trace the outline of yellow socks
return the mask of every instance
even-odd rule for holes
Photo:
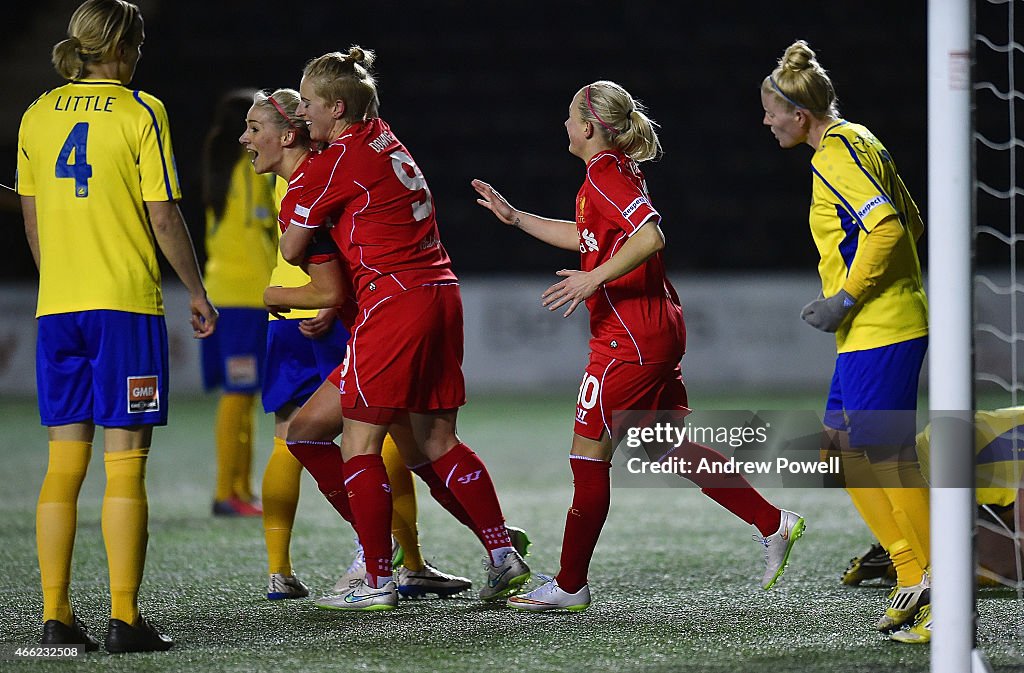
[[[901,539],[886,549],[887,550],[896,570],[897,576],[897,584],[902,587],[913,586],[920,583],[923,577],[923,568],[919,563],[914,550],[906,539]]]
[[[889,554],[897,572],[897,581],[900,586],[910,586],[920,583],[923,571],[929,564],[929,490],[918,486],[920,482],[905,474],[912,463],[905,461],[890,461],[871,464],[863,453],[842,452],[842,464],[848,483],[861,486],[871,484],[894,484],[890,486],[871,488],[846,488],[851,499],[869,528]]]
[[[111,595],[111,617],[133,625],[138,617],[137,595],[142,578],[148,539],[148,505],[145,488],[145,468],[149,448],[104,453],[107,481],[102,508],[102,529],[108,560]]]
[[[290,555],[290,541],[300,489],[301,465],[288,449],[285,440],[274,436],[273,450],[264,473],[262,484],[263,521],[265,540],[268,556],[269,574],[293,575]]]
[[[240,393],[223,393],[218,404],[215,433],[217,462],[217,471],[215,500],[222,501],[234,496],[246,502],[251,500],[250,474],[252,453],[252,418],[255,395]]]
[[[382,454],[392,491],[393,514],[392,519],[392,534],[401,546],[404,553],[403,565],[414,571],[423,569],[424,565],[419,544],[417,525],[417,506],[415,489],[411,473],[404,463],[392,438],[388,435],[385,439]]]
[[[77,499],[88,468],[92,447],[91,442],[79,441],[50,441],[48,469],[40,491],[36,515],[37,550],[42,583],[44,607],[43,621],[56,619],[69,626],[73,620],[69,592],[71,565],[77,522]]]

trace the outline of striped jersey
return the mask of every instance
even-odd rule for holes
[[[35,198],[40,250],[40,283],[36,316],[97,309],[107,309],[157,315],[164,313],[155,241],[144,203],[177,200],[181,197],[165,107],[156,97],[109,80],[82,80],[69,83],[41,95],[24,113],[19,131],[17,169],[17,192]]]
[[[903,228],[903,234],[893,251],[885,272],[867,297],[858,297],[859,302],[835,334],[839,353],[877,348],[927,335],[927,302],[912,228],[923,227],[918,209],[897,172],[895,164],[882,143],[864,126],[841,120],[826,130],[812,158],[813,187],[809,220],[811,232],[820,256],[818,268],[824,296],[832,296],[842,288],[860,246],[870,231],[885,218],[896,215]]]
[[[679,361],[685,350],[685,326],[678,296],[666,276],[662,255],[658,252],[632,271],[600,287],[586,302],[590,314],[591,350],[624,361],[641,364]],[[575,219],[580,242],[581,270],[590,271],[610,259],[641,226],[651,219],[660,223],[660,216],[651,204],[643,176],[636,162],[617,150],[607,150],[597,154],[588,162],[586,178],[576,197]]]

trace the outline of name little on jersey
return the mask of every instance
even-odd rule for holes
[[[77,112],[81,111],[112,112],[112,107],[117,97],[112,96],[86,95],[79,95],[69,96],[59,95],[54,104],[54,111],[60,111]]]

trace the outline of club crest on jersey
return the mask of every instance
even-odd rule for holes
[[[153,375],[149,376],[127,376],[127,407],[128,413],[143,413],[153,411],[159,411],[160,407],[158,376]]]
[[[595,252],[599,251],[599,246],[596,237],[597,236],[588,230],[590,229],[585,229],[579,234],[580,240],[580,250],[581,254],[585,254],[587,252]]]

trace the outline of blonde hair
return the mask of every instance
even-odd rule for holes
[[[371,69],[375,56],[373,51],[351,46],[347,55],[339,52],[331,52],[313,59],[306,64],[302,77],[313,84],[315,93],[324,100],[330,102],[341,100],[345,103],[344,121],[355,123],[378,116],[379,101],[375,81]]]
[[[137,5],[123,0],[87,0],[72,14],[67,31],[68,38],[56,44],[52,51],[52,62],[58,74],[69,81],[83,76],[87,63],[101,63],[111,61],[117,49],[123,44],[136,48],[142,42],[143,24],[141,12]]]
[[[831,80],[827,72],[818,61],[814,52],[804,40],[798,40],[787,48],[772,73],[762,81],[761,91],[766,94],[771,94],[791,109],[804,108],[817,118],[839,117],[838,100]]]
[[[583,87],[578,107],[582,120],[591,122],[597,132],[601,134],[611,144],[636,161],[640,162],[661,157],[662,148],[656,132],[657,123],[645,114],[646,108],[622,87],[614,82],[602,80]]]
[[[292,88],[280,88],[272,92],[268,89],[256,92],[252,98],[253,107],[267,111],[272,124],[280,131],[291,130],[295,131],[298,142],[307,147],[310,143],[308,128],[296,115],[297,108],[300,101],[300,94]]]

